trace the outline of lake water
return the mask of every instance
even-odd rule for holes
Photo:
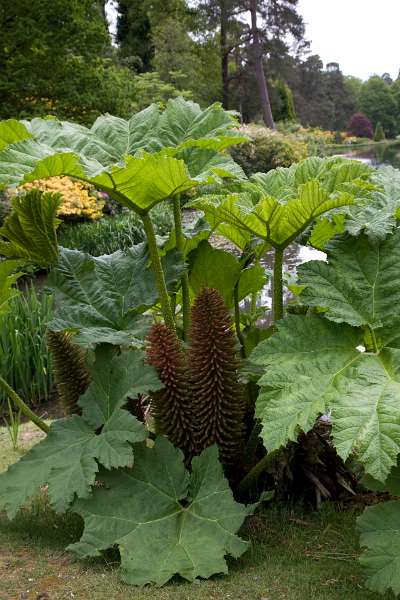
[[[386,164],[391,165],[396,168],[400,168],[400,140],[395,142],[371,145],[366,145],[353,150],[347,148],[342,151],[336,151],[335,153],[343,155],[347,157],[363,161],[375,166]]]

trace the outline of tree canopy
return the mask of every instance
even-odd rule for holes
[[[385,137],[393,137],[400,132],[400,82],[386,74],[374,75],[367,81],[343,74],[337,61],[324,65],[320,57],[310,52],[298,0],[253,0],[249,3],[239,0],[113,0],[115,36],[110,34],[110,2],[86,0],[15,0],[0,7],[0,114],[2,118],[52,115],[90,125],[98,115],[109,112],[125,118],[152,102],[164,102],[179,95],[190,98],[204,106],[216,101],[225,107],[239,112],[244,122],[264,120],[270,127],[279,121],[297,121],[304,125],[337,131],[346,131],[353,115],[362,112],[371,122],[374,131],[379,123]]]

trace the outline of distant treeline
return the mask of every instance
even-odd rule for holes
[[[296,0],[118,0],[108,3],[102,0],[14,0],[0,7],[0,118],[23,117],[48,114],[88,123],[105,111],[125,117],[152,102],[165,102],[168,98],[181,95],[206,105],[219,100],[227,108],[238,111],[244,122],[263,121],[272,128],[277,121],[294,121],[331,130],[346,130],[353,113],[362,112],[369,118],[374,129],[379,125],[388,138],[400,133],[400,80],[392,81],[388,74],[372,76],[366,83],[355,77],[343,76],[339,64],[332,62],[324,68],[320,56],[310,54],[310,43],[305,38],[305,25]],[[115,15],[117,31],[112,42],[106,15],[107,3]]]

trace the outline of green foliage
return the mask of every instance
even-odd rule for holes
[[[336,234],[343,233],[345,230],[346,215],[343,213],[337,213],[319,220],[314,224],[309,238],[309,242],[312,247],[322,250],[324,250],[326,245]],[[366,224],[363,220],[363,226]],[[347,226],[349,228],[347,220]]]
[[[371,121],[375,128],[380,122],[387,137],[393,137],[397,134],[399,129],[398,122],[398,108],[390,87],[386,81],[378,76],[374,75],[364,82],[361,88],[359,101],[361,111],[365,113]]]
[[[135,91],[134,98],[136,107],[143,108],[152,102],[165,101],[178,95],[188,98],[192,97],[203,105],[208,105],[220,98],[220,60],[217,41],[213,37],[205,36],[199,39],[196,12],[188,8],[185,1],[158,2],[138,1],[133,4],[124,0],[120,0],[118,4],[117,38],[121,62],[139,74],[135,76]]]
[[[22,266],[21,261],[17,260],[0,261],[0,316],[4,316],[10,309],[10,300],[18,295],[18,291],[14,287],[14,285],[22,274],[22,272],[16,270]]]
[[[19,294],[13,289],[15,296],[9,300],[8,313],[2,315],[0,331],[0,373],[14,388],[28,404],[35,405],[50,398],[53,386],[52,367],[51,357],[46,344],[46,331],[47,325],[53,314],[53,303],[52,298],[46,294],[36,292],[32,285],[23,293]],[[0,262],[0,273],[3,267],[12,268],[14,261]],[[0,392],[0,399],[6,400],[4,394]]]
[[[276,449],[297,437],[299,431],[308,431],[319,415],[331,410],[333,424],[332,435],[338,453],[345,460],[354,452],[366,471],[379,481],[384,481],[396,461],[400,448],[399,408],[397,399],[400,389],[396,321],[397,292],[399,284],[398,255],[399,233],[382,242],[371,242],[363,235],[357,240],[337,240],[328,254],[329,262],[312,261],[300,267],[300,282],[305,288],[300,297],[306,305],[320,307],[324,312],[324,317],[291,316],[278,325],[278,332],[269,340],[260,344],[251,356],[253,361],[268,369],[259,382],[263,388],[257,402],[256,412],[263,424],[263,440],[269,450]]]
[[[219,290],[225,303],[231,307],[233,304],[233,289],[240,276],[240,267],[239,263],[231,253],[221,250],[215,249],[206,241],[202,241],[197,249],[194,262],[190,271],[190,284],[195,294],[197,294],[204,288],[215,288]]]
[[[52,356],[54,375],[56,385],[59,398],[63,406],[66,415],[79,414],[80,410],[78,404],[79,398],[86,390],[90,382],[90,378],[86,363],[86,354],[78,345],[73,343],[71,333],[55,332],[47,330],[47,344]]]
[[[110,255],[101,256],[96,258],[76,250],[60,249],[59,263],[49,276],[47,283],[54,293],[56,310],[54,318],[49,325],[50,329],[56,331],[68,331],[75,334],[74,342],[91,347],[97,343],[124,344],[138,343],[138,338],[143,339],[149,323],[142,313],[155,304],[159,298],[154,274],[148,267],[149,258],[147,245],[143,243],[133,247],[126,252],[118,251]],[[175,288],[175,284],[184,269],[177,252],[172,250],[164,259],[167,285],[172,292]]]
[[[105,217],[95,222],[72,224],[60,227],[59,240],[60,245],[66,248],[78,250],[94,256],[100,256],[106,254],[111,254],[119,250],[124,251],[133,246],[144,241],[145,235],[139,218],[133,211],[127,214],[117,215],[113,217]]]
[[[18,450],[19,440],[19,436],[21,421],[21,411],[14,412],[12,403],[8,398],[7,402],[8,408],[8,418],[4,417],[5,422],[9,436],[14,452]]]
[[[374,134],[374,141],[379,142],[385,140],[385,133],[382,125],[379,121],[376,125],[376,126]]]
[[[0,230],[0,254],[8,258],[24,260],[42,266],[51,266],[58,261],[58,251],[56,231],[60,222],[56,215],[62,197],[58,194],[43,193],[35,189],[27,193],[14,198],[12,204],[12,211],[7,217]]]
[[[285,121],[294,122],[298,119],[295,110],[293,94],[291,88],[282,80],[280,79],[272,83],[271,90],[272,94],[273,114],[275,121]],[[286,164],[281,166],[287,166]]]
[[[344,76],[344,87],[348,90],[349,94],[353,97],[355,101],[356,107],[358,107],[358,103],[362,85],[363,83],[362,79],[351,75]]]
[[[154,53],[154,47],[151,32],[151,24],[144,0],[133,3],[123,0],[118,0],[118,14],[116,40],[119,45],[119,54],[140,72],[148,72],[151,68],[151,63]]]
[[[31,137],[25,126],[20,122],[15,119],[10,119],[0,122],[0,150],[2,150],[7,146],[12,143],[23,140],[27,138]]]
[[[192,95],[190,91],[181,88],[181,86],[176,86],[172,83],[163,81],[160,77],[159,73],[153,71],[139,74],[134,77],[134,109],[140,111],[144,109],[153,102],[165,104],[171,99],[179,97],[187,99],[191,99]]]
[[[98,118],[91,129],[63,122],[35,119],[26,125],[36,138],[25,140],[8,145],[0,154],[0,185],[5,186],[61,174],[70,176],[89,182],[115,200],[138,213],[142,219],[151,255],[164,320],[170,328],[175,328],[175,321],[161,265],[153,226],[148,214],[151,208],[166,199],[173,198],[176,204],[181,193],[200,185],[220,183],[225,178],[243,177],[243,171],[222,151],[244,139],[237,130],[237,122],[231,113],[224,111],[220,105],[215,104],[204,110],[197,105],[179,98],[169,102],[163,112],[155,104],[135,115],[128,121],[110,116]],[[184,328],[187,332],[188,299],[187,279],[182,277]],[[179,206],[176,215],[177,247],[182,247]]]
[[[174,88],[187,90],[186,97],[192,97],[202,105],[207,105],[220,99],[221,84],[220,79],[220,59],[218,55],[218,47],[214,39],[204,38],[201,43],[188,32],[188,19],[178,16],[176,10],[172,15],[162,18],[154,30],[154,41],[155,51],[153,63],[155,70],[159,75],[165,86],[174,86]]]
[[[250,236],[256,236],[276,247],[285,247],[298,236],[316,219],[327,211],[354,203],[353,197],[342,185],[370,172],[369,170],[355,161],[339,161],[335,159],[321,159],[311,158],[288,169],[278,169],[265,174],[260,173],[252,177],[250,185],[242,185],[243,193],[217,197],[205,196],[192,202],[191,206],[201,209],[212,226],[219,229],[221,222]]]
[[[163,467],[156,449],[144,449],[146,482],[140,477],[140,458],[133,458],[133,445],[147,438],[146,426],[121,407],[142,393],[163,399],[163,419],[156,410],[157,427],[186,452],[186,460],[217,442],[224,465],[235,466],[244,442],[244,403],[238,377],[235,336],[231,330],[229,314],[216,290],[202,291],[194,308],[191,345],[190,380],[198,399],[193,420],[186,393],[179,377],[187,370],[175,334],[176,281],[181,280],[183,304],[189,309],[186,268],[182,256],[210,234],[210,228],[201,225],[185,237],[181,226],[179,193],[203,184],[218,184],[226,178],[243,178],[243,172],[224,151],[243,140],[234,117],[216,104],[203,111],[199,106],[179,99],[169,102],[164,111],[153,105],[127,121],[111,116],[100,117],[90,129],[65,122],[38,119],[7,130],[5,147],[0,153],[0,181],[5,186],[63,174],[89,182],[140,215],[148,243],[96,257],[80,251],[57,246],[53,204],[48,211],[24,210],[16,205],[2,232],[8,238],[8,253],[34,265],[56,263],[46,283],[54,291],[56,312],[49,326],[49,338],[55,357],[57,382],[72,415],[49,427],[32,413],[28,416],[49,435],[0,479],[0,504],[11,516],[44,485],[48,486],[50,502],[57,511],[67,511],[76,498],[97,502],[96,473],[100,487],[108,477],[105,470],[133,467],[133,479],[139,481],[138,506],[131,505],[132,523],[139,523],[135,511],[144,512],[139,490],[144,485],[155,492],[154,480],[160,486],[160,470],[174,488],[172,473],[180,470],[187,485],[181,496],[174,496],[175,519],[168,519],[166,534],[176,551],[168,550],[163,575],[142,568],[145,554],[164,533],[160,508],[153,504],[156,515],[149,521],[150,541],[146,547],[141,536],[131,542],[139,544],[142,554],[128,548],[115,529],[99,544],[91,533],[76,547],[87,552],[92,539],[92,554],[117,542],[120,546],[123,569],[127,581],[164,583],[177,572],[190,579],[226,571],[225,554],[240,555],[247,545],[234,535],[249,510],[235,504],[218,462],[216,447],[193,461],[190,484],[178,451],[163,440],[168,467]],[[159,202],[174,197],[175,228],[161,253],[158,248],[149,211]],[[149,351],[150,361],[160,369],[161,383],[153,366],[146,364],[140,349],[150,321],[150,310],[156,313],[160,301],[165,324],[159,326],[168,338]],[[250,268],[235,287],[247,295],[255,285]],[[1,377],[0,383],[15,403],[22,404],[14,392]],[[226,505],[216,508],[208,496],[220,494]],[[151,472],[146,471],[147,456],[157,458],[158,464]],[[189,421],[198,421],[193,434],[177,431],[188,426]],[[119,480],[126,476],[120,470],[112,493],[118,494]],[[161,510],[170,509],[164,492]],[[166,357],[179,372],[171,374]],[[148,535],[141,515],[140,528]],[[90,519],[87,524],[89,531],[96,520]],[[204,355],[210,360],[205,368]],[[80,510],[78,502],[71,510]],[[160,393],[163,382],[167,388]]]
[[[389,475],[386,479],[384,483],[378,481],[369,475],[364,475],[361,481],[362,485],[369,490],[380,492],[387,492],[394,496],[400,496],[400,479],[399,458],[396,466],[394,466]]]
[[[85,528],[81,541],[69,547],[80,556],[96,556],[100,551],[118,543],[121,556],[121,569],[123,579],[130,584],[143,585],[150,583],[163,585],[177,573],[191,582],[198,577],[207,578],[214,574],[227,572],[226,555],[239,557],[249,545],[236,535],[244,519],[253,510],[235,502],[218,460],[217,448],[213,446],[193,460],[191,475],[184,469],[183,454],[165,439],[158,438],[153,449],[138,445],[135,450],[135,465],[132,470],[104,473],[99,475],[104,487],[95,489],[90,499],[76,502],[73,509],[85,519]]]
[[[251,136],[252,140],[237,147],[233,147],[230,152],[235,161],[240,165],[248,176],[258,172],[265,172],[278,167],[289,167],[293,164],[305,158],[308,154],[306,144],[292,136],[284,135],[277,132],[272,132],[265,128],[250,128],[245,130]]]
[[[183,246],[182,251],[185,258],[194,250],[197,248],[201,241],[208,240],[211,234],[211,228],[205,219],[201,218],[191,224],[190,224],[182,229],[183,241]],[[171,232],[166,242],[163,244],[162,251],[164,253],[176,247],[176,231],[174,227]]]
[[[0,153],[0,185],[11,185],[56,175],[67,175],[88,181],[101,190],[105,191],[114,199],[141,214],[147,211],[159,202],[202,183],[210,183],[222,177],[237,176],[239,168],[227,157],[218,155],[219,151],[244,140],[235,129],[236,123],[232,116],[216,104],[202,111],[199,106],[179,98],[169,102],[163,113],[155,104],[135,115],[128,121],[110,116],[99,117],[90,129],[60,121],[35,119],[27,125],[35,138],[11,144]],[[140,155],[132,156],[140,150]]]
[[[381,243],[371,243],[367,237],[362,235],[356,240],[350,237],[332,241],[328,249],[329,263],[321,261],[311,261],[298,267],[299,283],[305,287],[301,295],[302,300],[309,306],[322,307],[327,318],[338,323],[344,322],[356,327],[367,326],[373,329],[384,327],[394,320],[393,310],[400,298],[400,292],[396,288],[396,283],[400,276],[396,262],[400,255],[398,244],[400,237],[397,233]]]
[[[319,55],[301,55],[292,67],[288,67],[291,71],[290,83],[294,93],[296,102],[296,112],[301,123],[307,126],[318,127],[327,130],[344,130],[351,116],[358,108],[357,85],[349,86],[337,63],[329,63],[324,71],[323,62]]]
[[[384,166],[373,172],[370,178],[370,183],[366,183],[358,189],[356,203],[345,211],[345,221],[332,231],[333,235],[347,230],[351,235],[356,236],[363,232],[372,240],[375,239],[382,240],[393,230],[396,224],[397,212],[400,206],[400,172],[392,167]]]
[[[191,390],[193,401],[193,409],[194,439],[197,453],[217,442],[222,463],[229,468],[235,467],[237,476],[238,463],[244,440],[244,419],[245,407],[242,389],[238,381],[238,370],[239,366],[236,356],[236,341],[231,326],[231,319],[220,295],[215,289],[204,288],[197,296],[192,311],[191,319],[189,361]]]
[[[218,290],[222,297],[226,306],[230,309],[234,304],[234,289],[237,284],[239,286],[238,301],[242,300],[251,294],[260,291],[264,286],[266,282],[265,270],[259,265],[255,265],[244,269],[240,261],[232,254],[226,251],[214,248],[210,245],[208,241],[203,240],[190,258],[191,262],[189,277],[189,282],[194,294],[198,294],[203,288],[213,288]]]
[[[95,2],[88,0],[37,0],[34,4],[24,0],[16,0],[12,5],[0,7],[0,61],[2,65],[2,73],[0,83],[0,101],[3,117],[30,118],[34,116],[56,115],[61,118],[74,119],[84,123],[92,122],[99,114],[107,112],[123,115],[129,112],[133,96],[131,72],[115,63],[110,39],[105,22]]]
[[[105,217],[96,222],[75,224],[62,227],[59,234],[59,244],[64,247],[82,251],[94,256],[100,256],[106,254],[111,254],[119,250],[127,250],[131,247],[145,240],[143,225],[139,217],[133,212],[125,213],[111,217]],[[165,204],[159,204],[150,212],[156,235],[163,236],[169,233],[172,227],[171,212]],[[172,249],[176,246],[172,245]]]
[[[400,198],[386,193],[376,192],[371,194],[367,200],[354,207],[350,208],[346,217],[344,228],[352,235],[356,236],[362,232],[366,233],[370,239],[384,239],[394,228],[396,224],[396,213],[399,208],[399,202]],[[337,233],[341,231],[336,230],[332,233]]]
[[[82,416],[75,415],[54,422],[51,426],[48,436],[0,477],[0,506],[7,510],[8,516],[13,517],[24,503],[39,491],[41,486],[48,484],[51,504],[59,512],[65,511],[76,496],[82,498],[88,497],[100,464],[107,469],[129,466],[133,464],[132,444],[144,440],[147,434],[143,425],[122,408],[128,398],[160,387],[159,381],[153,367],[144,364],[142,353],[136,349],[118,355],[112,347],[100,346],[96,351],[96,360],[91,369],[92,382],[80,401]]]
[[[312,157],[286,169],[281,168],[265,173],[259,173],[252,176],[250,181],[238,186],[239,192],[218,196],[212,194],[195,199],[190,205],[203,211],[213,230],[242,247],[250,242],[253,236],[275,247],[273,287],[273,317],[275,321],[283,316],[283,250],[320,217],[327,212],[354,203],[354,196],[372,171],[369,167],[358,162],[345,160],[339,158],[325,159]],[[328,228],[332,233],[336,229]],[[327,237],[325,229],[323,237]]]
[[[8,144],[0,153],[0,179],[3,185],[64,173],[89,181],[138,214],[148,242],[98,257],[56,245],[58,262],[47,281],[55,296],[56,312],[49,326],[58,349],[63,379],[78,365],[69,389],[73,415],[51,426],[49,437],[0,479],[0,501],[11,515],[42,486],[48,484],[50,500],[57,510],[76,510],[86,519],[82,541],[72,547],[80,555],[95,555],[114,544],[119,546],[124,579],[132,584],[163,583],[178,573],[190,580],[226,570],[224,555],[239,555],[246,546],[234,535],[248,511],[233,502],[217,454],[237,494],[244,495],[272,458],[256,443],[260,419],[265,447],[272,452],[312,428],[319,415],[332,410],[334,444],[343,461],[354,453],[370,475],[383,482],[397,460],[400,449],[400,427],[397,320],[393,307],[398,305],[398,232],[387,239],[378,235],[373,215],[361,224],[361,211],[372,205],[373,194],[390,197],[390,176],[371,183],[372,168],[353,160],[311,158],[290,167],[254,174],[248,182],[225,150],[243,140],[234,118],[217,105],[204,109],[178,98],[162,109],[153,105],[128,120],[107,116],[99,118],[90,129],[69,123],[36,119],[4,135]],[[278,325],[278,332],[268,339],[256,330],[256,295],[266,281],[259,257],[270,246],[274,247],[273,307],[275,321],[283,317],[282,298],[283,250],[301,235],[326,243],[335,232],[359,226],[364,233],[355,241],[346,234],[332,240],[328,248],[329,263],[311,263],[299,269],[300,316],[290,316]],[[248,404],[239,377],[238,349],[243,354],[262,337],[252,359],[266,370],[258,400],[254,383],[248,384]],[[122,407],[139,394],[147,394],[157,431],[168,439],[144,442],[153,421],[140,423]],[[206,194],[190,203],[204,212],[206,219],[183,231],[179,192],[200,186]],[[151,208],[170,197],[174,205],[174,228],[164,241],[155,239]],[[225,236],[241,249],[240,260],[207,242],[212,233]],[[159,304],[165,321],[152,327],[146,364],[141,350],[153,315],[158,319]],[[240,301],[252,294],[251,313],[241,314]],[[393,230],[397,207],[393,203],[386,231]],[[75,361],[69,342],[85,347]],[[192,299],[197,293],[190,319],[185,319]],[[143,407],[142,400],[131,412],[138,415]],[[179,341],[182,314],[184,344]],[[228,310],[234,308],[235,330]],[[88,362],[91,383],[87,377],[84,356]],[[38,254],[24,259],[36,263]],[[310,228],[323,217],[318,230]]]
[[[396,595],[400,593],[400,580],[399,576],[400,562],[400,543],[399,534],[400,512],[400,502],[392,501],[378,504],[368,508],[358,520],[358,528],[360,532],[360,545],[366,549],[360,559],[366,575],[368,588],[374,591],[382,593],[391,589]]]

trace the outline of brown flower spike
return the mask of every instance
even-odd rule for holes
[[[234,466],[240,455],[243,445],[245,404],[238,378],[238,364],[236,352],[236,339],[231,327],[231,319],[218,290],[205,288],[199,293],[192,309],[189,358],[194,419],[196,453],[200,453],[205,448],[215,443],[219,445],[221,462],[227,467]]]
[[[192,429],[193,421],[190,393],[184,354],[179,340],[174,332],[163,324],[157,323],[152,326],[148,339],[149,344],[147,352],[147,362],[155,367],[161,380],[165,387],[152,396],[152,404],[157,433],[166,435],[173,444],[184,452],[187,463],[191,459],[193,452],[193,433]]]
[[[53,368],[57,390],[65,411],[66,415],[76,414],[80,414],[81,411],[78,405],[78,401],[80,397],[86,390],[90,382],[90,377],[85,360],[86,354],[78,345],[72,342],[72,334],[64,332],[47,331],[47,344],[53,357]]]

